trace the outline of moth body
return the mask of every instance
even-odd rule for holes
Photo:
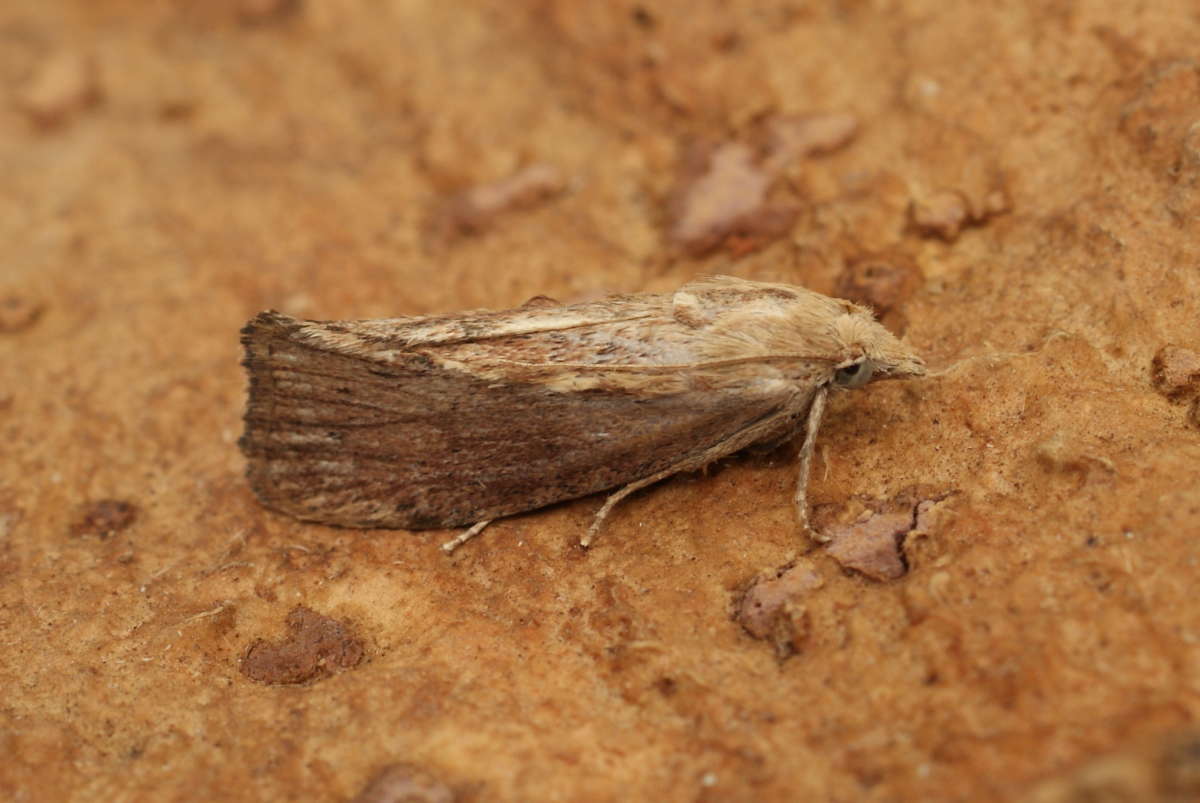
[[[874,379],[922,375],[923,362],[876,322],[867,309],[793,286],[714,277],[690,282],[673,293],[626,295],[586,304],[558,305],[541,297],[516,310],[364,321],[306,322],[273,312],[260,313],[242,330],[251,387],[242,440],[251,487],[265,506],[304,520],[344,526],[420,529],[471,525],[615,488],[588,537],[619,497],[680,471],[694,470],[743,448],[805,434],[801,469],[804,476],[828,389],[858,386]]]

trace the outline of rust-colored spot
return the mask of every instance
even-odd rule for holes
[[[358,665],[364,656],[364,647],[362,641],[352,636],[346,625],[303,606],[297,606],[287,616],[288,635],[281,642],[273,643],[260,639],[251,645],[241,663],[240,670],[247,677],[258,682],[270,684],[298,684],[325,677],[339,670],[349,669]]]
[[[1173,345],[1165,345],[1157,352],[1151,362],[1151,379],[1156,390],[1172,402],[1181,402],[1196,396],[1200,396],[1200,353],[1193,350]]]
[[[116,499],[103,499],[88,504],[77,521],[71,527],[71,534],[75,536],[97,536],[104,539],[129,527],[137,519],[138,509],[133,503]]]

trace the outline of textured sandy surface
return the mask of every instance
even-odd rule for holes
[[[63,0],[0,5],[0,797],[11,800],[348,800],[576,801],[993,800],[1084,800],[1071,789],[1099,757],[1156,743],[1200,716],[1200,406],[1191,368],[1200,350],[1200,20],[1192,2],[959,3],[541,2]],[[855,293],[875,301],[940,375],[839,397],[827,415],[810,493],[818,523],[845,533],[930,499],[902,539],[905,576],[877,581],[847,569],[797,531],[790,505],[794,452],[744,456],[640,494],[620,507],[592,552],[574,548],[599,500],[588,499],[500,523],[448,560],[436,547],[448,533],[358,532],[301,524],[261,510],[247,490],[236,445],[244,396],[237,329],[264,307],[315,318],[375,317],[514,305],[540,293],[570,302],[614,291],[669,290],[696,275],[720,272]],[[774,617],[743,628],[744,595],[762,582]],[[1163,797],[1200,775],[1183,749],[1175,780],[1139,786]]]

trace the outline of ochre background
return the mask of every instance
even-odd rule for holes
[[[1187,406],[1154,390],[1150,361],[1164,345],[1200,350],[1200,66],[1200,17],[1193,2],[905,2],[677,2],[238,0],[4,2],[0,17],[0,797],[12,800],[349,800],[389,763],[408,762],[462,801],[778,801],[1013,800],[1103,754],[1162,739],[1200,715],[1200,431]],[[844,570],[799,533],[790,506],[794,452],[744,457],[641,493],[620,507],[590,553],[573,547],[600,500],[592,498],[502,522],[448,560],[437,548],[447,532],[350,531],[302,524],[264,511],[248,492],[236,443],[245,391],[237,330],[264,307],[313,318],[379,317],[515,305],[538,293],[574,301],[614,291],[668,290],[707,272],[788,281],[832,293],[847,265],[865,255],[915,264],[922,279],[901,308],[906,337],[940,375],[839,396],[825,421],[810,497],[831,510],[891,498],[914,486],[948,497],[906,546],[909,574],[882,584]],[[800,210],[782,235],[693,256],[665,235],[680,166],[695,143],[745,141],[764,119],[831,111],[856,115],[858,136],[830,154],[795,159],[776,185]],[[355,639],[363,657],[296,686],[260,682],[240,670],[254,642],[279,640],[298,605]],[[757,575],[807,559],[824,583],[794,602],[808,629],[799,653],[783,662],[732,619],[739,595]],[[503,179],[534,163],[558,169],[563,191],[466,232],[431,224],[457,193]],[[997,197],[1008,207],[943,238],[913,223],[913,208],[951,196],[978,211]]]

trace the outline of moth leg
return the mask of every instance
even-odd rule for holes
[[[493,521],[490,519],[478,522],[466,530],[460,533],[452,539],[442,544],[441,549],[448,555],[452,553],[459,547],[476,536]]]
[[[604,521],[615,505],[630,494],[686,469],[688,464],[679,464],[658,473],[630,483],[610,495],[595,516],[593,522],[584,536],[580,539],[580,547],[587,548],[591,545]]]
[[[699,454],[650,476],[631,482],[610,495],[595,516],[593,522],[580,542],[581,547],[588,548],[597,535],[604,521],[615,505],[632,493],[676,474],[701,468],[719,459],[749,446],[771,433],[775,427],[788,418],[787,410],[777,415],[749,426]],[[824,390],[818,394],[822,410],[824,403]],[[810,407],[809,424],[814,424]],[[819,424],[820,414],[818,409],[815,424]],[[806,436],[806,448],[810,439]],[[818,404],[815,397],[812,405]]]
[[[803,529],[812,532],[814,538],[819,541],[823,538],[810,528],[808,516],[807,487],[817,434],[825,407],[828,388],[822,387],[815,394],[809,409],[805,427],[805,435],[801,450],[798,477],[794,500],[799,521]]]

